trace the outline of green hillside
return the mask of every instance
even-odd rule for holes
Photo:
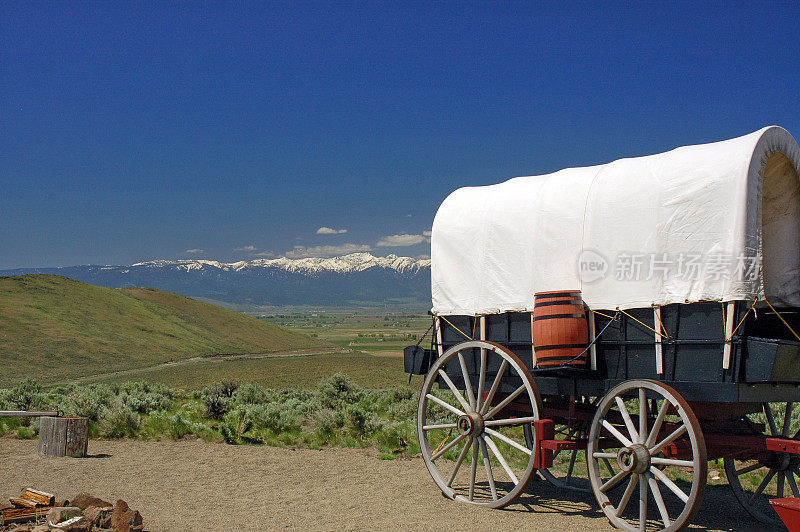
[[[89,375],[150,366],[173,360],[215,354],[259,353],[320,347],[320,342],[301,334],[288,331],[277,326],[227,309],[171,293],[149,288],[110,289],[87,284],[55,275],[25,275],[0,278],[0,385],[12,383],[29,376],[52,382]]]

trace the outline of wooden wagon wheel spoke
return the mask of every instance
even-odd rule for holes
[[[525,446],[519,426],[530,426],[539,419],[541,401],[534,382],[520,359],[501,345],[479,340],[471,340],[452,347],[435,360],[424,382],[418,407],[417,427],[422,457],[435,483],[447,497],[461,502],[496,508],[509,504],[519,496],[534,473],[535,453]],[[479,367],[469,367],[467,357],[475,356],[481,352]],[[492,376],[490,391],[484,400],[482,391]],[[488,377],[489,368],[498,368],[497,373]],[[495,403],[495,397],[502,392],[503,400]],[[505,390],[513,390],[508,396]]]
[[[479,381],[477,395],[477,405],[476,410],[481,412],[483,404],[482,403],[483,393],[485,386],[486,369],[487,357],[487,351],[484,347],[480,351],[480,366]]]
[[[621,443],[625,446],[631,446],[632,442],[627,438],[610,423],[604,419],[601,422],[602,426],[607,430]]]
[[[485,414],[486,410],[490,407],[493,399],[496,393],[503,376],[505,375],[505,372],[508,366],[508,362],[504,359],[501,365],[495,378],[485,401],[480,411],[481,414]]]
[[[647,525],[647,514],[648,492],[648,483],[644,481],[644,479],[640,477],[639,486],[640,491],[639,504],[639,532],[645,532]]]
[[[465,384],[465,388],[469,399],[469,407],[466,407],[470,410],[476,410],[476,402],[475,395],[473,390],[471,381],[462,352],[458,351],[457,355]]]
[[[447,485],[448,487],[451,486],[466,456],[466,455],[473,443],[474,438],[470,438],[463,447],[459,455],[455,465],[448,480]]]
[[[430,400],[436,403],[455,414],[460,416],[465,415],[465,412],[458,409],[446,402],[431,394],[426,394],[425,397]]]
[[[770,428],[770,434],[774,436],[778,434],[778,430],[777,430],[773,414],[770,407],[769,403],[764,403],[762,406]]]
[[[485,434],[483,437],[483,439],[493,454],[497,459],[499,461],[501,466],[515,485],[516,485],[520,482],[509,466],[502,454],[493,441],[490,436]]]
[[[706,483],[707,468],[705,444],[699,424],[688,403],[673,389],[656,381],[634,380],[625,382],[610,390],[599,404],[590,430],[587,454],[590,480],[595,497],[603,511],[615,527],[631,531],[645,531],[655,521],[662,530],[675,531],[687,526],[698,511]],[[681,419],[676,423],[670,422],[668,435],[664,438],[660,434],[670,412],[674,412]],[[677,456],[664,457],[664,450],[677,441]],[[613,474],[609,479],[601,474],[603,465]],[[638,490],[638,508],[630,502]],[[638,421],[632,414],[631,405],[638,408]],[[612,424],[610,420],[619,420],[624,426]],[[686,475],[691,475],[691,481],[684,485]],[[613,490],[618,486],[625,486],[624,490]],[[628,431],[629,439],[622,431]],[[674,480],[680,478],[681,485]],[[619,469],[612,466],[614,461]],[[651,499],[655,504],[647,504]]]
[[[526,454],[531,455],[533,451],[513,440],[494,430],[487,427],[485,428],[485,432],[490,435],[497,438],[502,441]]]
[[[443,424],[437,424],[427,425],[423,426],[423,430],[427,430],[448,429],[455,429],[456,427],[456,423],[447,423]]]
[[[654,422],[651,430],[646,440],[645,445],[648,447],[652,447],[654,444],[658,436],[665,417],[671,405],[670,401],[664,400],[657,416]]]
[[[598,488],[600,492],[604,492],[614,487],[624,480],[631,473],[628,471],[620,471],[610,479],[603,484]]]
[[[440,369],[438,373],[439,373],[440,377],[444,380],[448,387],[466,412],[473,410],[472,404],[467,402],[445,371]]]
[[[780,527],[780,521],[769,503],[770,499],[786,497],[791,490],[791,496],[800,497],[800,493],[795,475],[800,476],[800,455],[772,451],[748,456],[725,457],[724,467],[730,488],[739,502],[753,518],[765,524],[775,527]],[[800,431],[793,431],[793,423],[797,422],[800,411],[794,402],[782,403],[762,403],[762,413],[747,414],[742,419],[752,425],[766,425],[765,435],[796,440],[800,440]],[[781,407],[785,407],[782,415],[776,414]]]
[[[788,482],[792,491],[793,497],[800,497],[800,491],[798,491],[798,487],[794,477],[795,473],[800,476],[800,472],[795,469],[788,475]]]
[[[670,526],[671,522],[669,516],[668,511],[656,479],[652,473],[647,475],[647,480],[659,511],[663,523],[665,528]]]
[[[478,460],[478,444],[474,442],[473,438],[473,448],[470,479],[468,500],[471,502],[474,500],[474,489],[476,481],[477,470]]]
[[[645,389],[639,389],[639,401],[638,405],[639,409],[639,418],[638,443],[644,443],[647,438],[648,433],[647,430],[647,419],[648,405]]]
[[[638,484],[639,479],[639,475],[632,475],[629,480],[628,484],[624,492],[616,510],[615,513],[618,517],[622,515],[626,508],[632,496],[634,491]]]
[[[533,417],[521,417],[519,418],[512,418],[496,420],[486,420],[484,424],[488,427],[491,426],[510,426],[533,423],[537,419]]]
[[[497,501],[498,497],[494,477],[486,444],[483,438],[479,436],[478,438],[488,481],[491,492],[492,499]]]
[[[785,408],[784,420],[782,429],[780,434],[784,437],[788,436],[791,429],[791,418],[794,402],[788,402]]]
[[[504,408],[526,390],[526,386],[527,385],[523,384],[510,394],[506,398],[484,415],[484,420],[489,420],[496,414]]]
[[[618,396],[615,400],[618,406],[629,435],[629,442],[639,442],[639,435],[637,431],[634,427],[633,422],[625,404],[622,398]]]
[[[434,461],[444,454],[461,441],[467,436],[463,435],[459,435],[448,443],[442,447],[431,456],[431,461]]]
[[[663,451],[668,445],[676,440],[681,436],[687,431],[687,426],[682,424],[679,428],[675,429],[672,433],[659,443],[654,446],[650,448],[650,452],[653,456]]]

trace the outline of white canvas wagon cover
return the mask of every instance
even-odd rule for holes
[[[604,165],[565,169],[551,174],[516,178],[492,186],[459,188],[447,197],[439,208],[432,228],[432,312],[441,315],[470,315],[532,310],[535,292],[580,289],[587,304],[594,309],[629,308],[710,300],[721,301],[767,299],[774,304],[800,306],[800,182],[798,178],[799,147],[788,131],[774,125],[738,138],[709,144],[682,147],[656,155],[618,160]]]

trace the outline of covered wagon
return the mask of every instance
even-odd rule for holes
[[[515,500],[537,473],[561,488],[591,490],[612,524],[626,530],[679,529],[690,523],[703,497],[709,460],[722,458],[733,493],[752,516],[767,523],[777,520],[767,500],[790,495],[799,496],[800,454],[800,352],[800,149],[790,134],[780,127],[768,127],[743,137],[590,167],[567,169],[547,175],[515,178],[493,186],[460,188],[447,197],[437,212],[432,231],[432,312],[435,321],[431,349],[407,348],[406,371],[426,375],[417,412],[421,453],[436,484],[449,498],[497,508]]]

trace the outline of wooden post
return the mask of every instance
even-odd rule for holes
[[[435,317],[435,328],[437,343],[438,357],[441,357],[443,353],[442,338],[441,325],[441,321],[439,317]]]
[[[656,373],[660,375],[664,373],[663,362],[663,350],[661,334],[665,332],[662,327],[661,314],[661,306],[654,306],[654,330],[660,331],[654,335],[655,343]]]
[[[534,319],[533,312],[530,313],[531,325],[531,337],[532,345],[531,343],[532,355],[532,369],[536,368],[537,363],[537,359],[534,345],[533,330]]]
[[[88,418],[41,417],[40,422],[38,449],[39,454],[49,456],[85,457],[87,453],[88,435]]]
[[[597,360],[595,338],[596,331],[595,316],[594,312],[593,312],[586,307],[588,313],[589,339],[591,344],[590,351],[590,370],[597,370]]]
[[[735,317],[735,302],[731,301],[732,302],[723,303],[727,308],[725,327],[725,341],[723,351],[723,369],[727,370],[730,369],[732,344],[731,346],[731,337],[733,332]]]

